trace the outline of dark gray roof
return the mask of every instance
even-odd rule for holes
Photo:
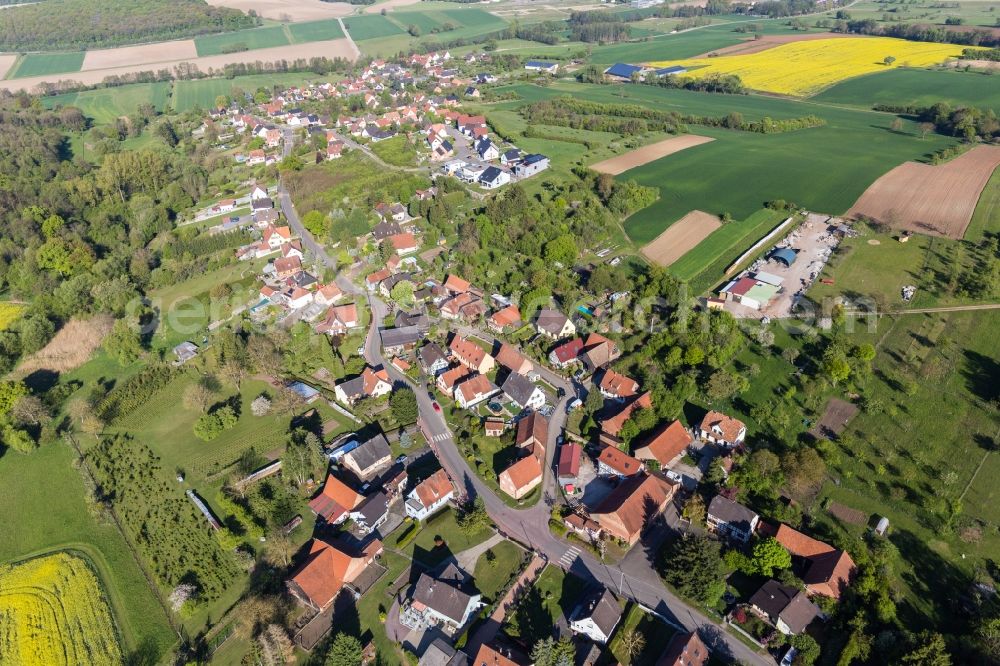
[[[381,329],[379,331],[383,348],[396,347],[416,343],[423,339],[423,334],[419,326],[407,326],[403,327],[390,329]]]
[[[356,464],[359,469],[364,470],[370,467],[380,460],[391,455],[391,451],[388,443],[383,433],[379,434],[364,442],[358,447],[344,455],[350,457]]]
[[[417,353],[421,363],[426,369],[441,361],[448,361],[440,345],[434,342],[430,342],[419,349]]]
[[[401,233],[401,227],[396,221],[385,221],[378,224],[373,228],[372,233],[375,239],[385,239],[391,236]]]
[[[429,316],[420,312],[408,313],[400,309],[396,314],[395,323],[396,327],[402,327],[415,326],[424,331],[429,330],[431,323]]]
[[[765,583],[751,598],[750,603],[768,615],[773,621],[780,618],[793,633],[799,633],[805,629],[820,612],[819,608],[807,598],[805,592],[793,587],[786,586],[772,579]]]
[[[613,593],[606,588],[602,587],[594,590],[583,599],[574,611],[574,620],[589,618],[601,629],[605,636],[610,636],[618,623],[623,613],[621,606]]]
[[[454,648],[441,638],[436,638],[430,645],[419,660],[418,666],[450,666],[452,659],[458,654],[464,654],[460,652],[456,652]]]
[[[361,515],[366,525],[371,526],[387,513],[388,497],[384,492],[379,492],[366,498],[355,510]]]
[[[495,180],[503,173],[502,170],[494,166],[490,166],[481,174],[479,180],[483,182],[491,182]]]
[[[526,406],[531,396],[535,389],[535,385],[526,377],[518,373],[511,372],[501,385],[504,392],[509,398],[522,407]]]
[[[716,495],[710,503],[707,515],[748,532],[752,523],[758,516],[755,512],[740,504],[724,497],[721,495]]]
[[[426,574],[421,574],[415,587],[412,599],[423,604],[457,623],[461,622],[472,597],[449,582],[438,580]]]
[[[560,333],[565,324],[568,319],[564,314],[558,311],[550,309],[542,309],[539,313],[536,320],[536,326],[541,329],[554,334]]]
[[[348,398],[353,398],[362,396],[365,394],[364,385],[364,379],[361,375],[343,382],[337,385],[346,396]]]
[[[389,277],[382,281],[381,286],[390,291],[398,284],[402,282],[408,282],[413,283],[413,279],[410,273],[406,272],[401,272],[401,273],[390,275]]]

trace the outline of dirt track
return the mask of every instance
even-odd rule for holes
[[[166,69],[170,70],[182,63],[190,63],[197,66],[203,72],[207,73],[209,69],[221,70],[227,64],[241,62],[267,62],[324,56],[330,58],[340,57],[350,60],[356,59],[358,53],[350,39],[339,39],[253,50],[239,53],[190,58],[174,59],[153,64],[141,63],[63,74],[31,77],[0,81],[0,89],[33,91],[39,84],[61,81],[74,81],[87,85],[100,84],[106,76],[120,75],[144,71]]]
[[[119,67],[126,63],[133,65],[149,64],[186,59],[195,60],[198,56],[194,40],[189,39],[140,45],[90,51],[86,52],[81,70],[86,71]]]
[[[0,56],[0,79],[2,79],[16,62],[18,56],[15,54],[8,55],[4,54]]]
[[[686,134],[667,139],[594,164],[590,168],[595,171],[612,175],[618,175],[633,168],[640,166],[686,149],[712,141],[712,138],[696,135]]]
[[[945,164],[936,166],[907,162],[885,174],[868,188],[848,212],[848,216],[863,216],[876,219],[897,229],[961,239],[971,219],[983,189],[993,172],[1000,164],[1000,146],[979,146]]]
[[[747,55],[764,51],[779,45],[794,42],[821,39],[852,37],[861,37],[860,35],[833,33],[828,32],[816,33],[803,33],[799,34],[783,35],[765,35],[758,39],[750,38],[740,43],[718,49],[695,56],[692,58],[704,58],[712,56],[735,55]]]
[[[275,20],[297,22],[341,17],[351,15],[356,7],[346,2],[324,2],[320,0],[206,0],[210,5],[234,8],[245,12],[253,9],[260,16]]]
[[[680,258],[722,225],[717,216],[696,210],[690,212],[668,228],[641,249],[641,253],[653,263],[662,266],[669,266]]]

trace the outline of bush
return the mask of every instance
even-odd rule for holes
[[[418,532],[418,526],[415,522],[408,525],[406,529],[397,537],[396,544],[398,548],[402,548],[409,544],[415,537]]]
[[[206,441],[210,441],[218,437],[222,432],[235,426],[238,421],[238,417],[231,406],[227,405],[218,409],[211,413],[201,416],[196,422],[194,426],[194,434],[200,439]]]

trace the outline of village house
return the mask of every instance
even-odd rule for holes
[[[583,346],[577,357],[583,364],[587,371],[594,372],[609,365],[620,357],[621,353],[616,343],[609,339],[597,333],[590,333],[583,341]]]
[[[459,363],[474,371],[485,374],[496,368],[494,358],[474,342],[455,334],[449,345],[449,349],[453,358]]]
[[[466,624],[472,616],[483,604],[480,594],[474,592],[467,584],[465,575],[453,564],[449,564],[441,574],[436,578],[425,573],[421,574],[414,588],[412,595],[400,617],[401,623],[411,628],[422,629],[431,626],[438,626],[448,634],[454,634]]]
[[[497,642],[483,643],[472,660],[469,666],[531,666],[532,661],[529,657],[514,650],[510,647]]]
[[[602,476],[611,476],[621,478],[625,478],[644,471],[644,466],[641,461],[613,446],[605,446],[600,452],[597,459],[598,463],[598,474]]]
[[[380,491],[368,496],[350,513],[350,517],[362,534],[369,534],[376,530],[388,520],[389,512],[389,498],[386,493]]]
[[[707,413],[703,419],[699,428],[699,437],[704,441],[716,444],[726,448],[733,448],[742,444],[746,434],[746,425],[739,420],[713,410]]]
[[[478,374],[459,383],[455,389],[454,396],[456,401],[462,408],[469,409],[485,401],[495,394],[499,393],[499,389],[484,375]]]
[[[811,595],[817,594],[838,600],[849,585],[857,567],[848,553],[806,535],[783,523],[775,529],[769,525],[761,523],[761,534],[774,532],[773,537],[793,556],[793,562],[802,573],[801,578],[806,588],[806,592]]]
[[[606,644],[611,637],[623,614],[622,605],[614,594],[606,588],[602,586],[594,589],[584,597],[574,609],[569,617],[571,630],[574,634],[583,635],[595,642],[602,645]]]
[[[338,524],[346,519],[351,511],[359,504],[363,498],[360,494],[344,482],[331,474],[329,474],[321,492],[309,502],[309,507],[317,517],[329,524]]]
[[[530,154],[523,157],[520,162],[513,166],[513,173],[516,178],[525,178],[533,176],[545,170],[549,167],[549,158],[543,155],[537,154]]]
[[[392,389],[392,384],[387,372],[384,368],[374,369],[370,367],[365,367],[364,371],[357,377],[341,382],[335,386],[335,396],[338,402],[347,406],[353,406],[360,400],[366,398],[376,398],[389,394]]]
[[[398,355],[410,352],[424,339],[424,333],[419,326],[413,325],[388,329],[379,329],[380,338],[383,351],[389,355]]]
[[[399,223],[390,219],[381,221],[373,227],[372,234],[373,238],[377,243],[402,233],[402,229]]]
[[[621,483],[591,511],[591,517],[601,526],[602,530],[632,546],[638,541],[644,528],[662,513],[676,490],[677,485],[655,474],[641,473],[628,478]]]
[[[498,364],[506,368],[512,372],[524,375],[530,374],[534,368],[533,364],[514,346],[506,343],[501,343],[495,358]]]
[[[510,183],[510,174],[505,170],[494,166],[490,166],[483,171],[479,176],[478,181],[481,186],[487,189],[496,189]]]
[[[487,321],[487,325],[492,330],[501,333],[512,328],[518,327],[521,323],[521,316],[518,307],[512,304],[491,314]]]
[[[711,501],[707,510],[706,521],[709,530],[734,541],[745,543],[749,540],[756,530],[760,519],[756,513],[742,505],[721,495],[716,495]]]
[[[500,437],[506,432],[507,424],[503,418],[490,416],[485,418],[483,422],[484,430],[484,434],[489,437]]]
[[[615,371],[610,369],[607,369],[603,371],[600,381],[598,385],[601,395],[608,399],[621,400],[636,395],[638,392],[639,385],[637,381]]]
[[[402,222],[406,219],[407,215],[406,209],[400,202],[395,202],[391,204],[383,203],[376,204],[374,211],[383,222],[391,221]]]
[[[785,635],[795,635],[803,632],[820,613],[819,607],[809,600],[806,593],[794,587],[784,585],[772,579],[766,582],[749,600],[751,609]]]
[[[418,661],[417,666],[468,666],[468,657],[464,652],[458,651],[447,642],[444,638],[438,637],[432,641]]]
[[[515,433],[515,445],[519,447],[534,451],[542,451],[547,444],[548,438],[548,421],[540,412],[532,412],[518,421]]]
[[[293,256],[276,258],[273,262],[274,271],[276,276],[280,279],[288,278],[300,271],[302,266],[301,261],[298,257]]]
[[[369,480],[375,475],[391,465],[391,450],[385,436],[379,433],[344,455],[342,459],[343,465],[350,470],[362,480]]]
[[[551,364],[558,368],[563,369],[578,361],[578,357],[583,348],[583,340],[580,338],[574,338],[555,347],[549,354],[549,360]]]
[[[474,375],[466,366],[459,365],[442,372],[437,375],[436,384],[439,389],[449,397],[454,397],[457,385]]]
[[[343,292],[336,283],[332,282],[327,284],[319,286],[314,295],[314,301],[321,305],[328,306],[334,304],[344,296]]]
[[[645,442],[633,449],[633,453],[638,460],[645,461],[654,461],[661,470],[667,468],[669,464],[683,453],[693,441],[691,434],[678,419],[670,423],[659,426]]]
[[[348,304],[336,305],[329,308],[326,318],[316,328],[317,333],[327,333],[331,335],[343,335],[348,331],[359,326],[357,309],[354,303]]]
[[[711,653],[696,632],[676,633],[664,652],[658,660],[656,666],[705,666],[708,662]]]
[[[388,239],[394,250],[399,256],[403,256],[414,253],[418,249],[419,245],[413,233],[405,232],[388,237]]]
[[[496,144],[487,136],[483,136],[475,145],[475,149],[481,160],[488,161],[498,160],[500,156],[499,150]]]
[[[447,291],[453,295],[470,291],[471,285],[469,282],[453,274],[449,274],[444,281],[443,286]]]
[[[448,368],[448,361],[444,352],[438,344],[434,342],[430,342],[421,347],[417,352],[417,356],[421,366],[425,373],[432,376],[437,376]]]
[[[444,469],[440,469],[420,483],[408,494],[405,506],[406,515],[416,520],[425,520],[431,515],[446,505],[449,500],[454,496],[454,488]]]
[[[288,297],[287,304],[290,309],[295,310],[305,307],[313,302],[313,292],[307,289],[299,287],[293,287]]]
[[[564,487],[568,492],[572,492],[574,484],[576,484],[579,475],[582,453],[582,447],[578,444],[574,442],[567,442],[559,447],[557,466],[557,479],[560,485]]]
[[[613,438],[617,436],[624,424],[632,415],[637,409],[648,409],[652,407],[652,401],[650,392],[645,392],[627,400],[618,412],[600,422],[600,425],[603,433]]]
[[[360,577],[382,552],[382,543],[377,540],[370,542],[361,552],[351,553],[338,546],[319,539],[313,539],[309,546],[307,557],[286,583],[290,592],[298,602],[317,612],[322,611],[329,607],[344,588],[351,588],[351,584]],[[356,590],[352,590],[356,597],[360,595]]]
[[[538,458],[534,455],[526,455],[518,460],[498,475],[498,482],[500,489],[516,500],[523,498],[542,482],[542,468]]]
[[[560,312],[549,309],[542,309],[538,314],[535,324],[537,331],[541,334],[554,340],[559,340],[576,334],[576,328],[570,319]]]
[[[509,400],[520,409],[529,408],[535,410],[541,409],[547,400],[543,391],[526,377],[511,371],[501,385],[502,390]]]

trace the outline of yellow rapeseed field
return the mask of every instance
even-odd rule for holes
[[[13,565],[0,565],[0,664],[15,666],[74,666],[80,664],[99,666],[117,666],[124,663],[112,616],[97,577],[84,560],[66,553],[56,553]]]
[[[656,67],[679,65],[699,68],[683,76],[700,77],[710,74],[737,74],[750,89],[796,96],[808,96],[846,79],[903,66],[920,67],[941,63],[949,58],[960,56],[964,47],[956,45],[916,42],[884,37],[864,38],[831,38],[787,43],[753,54],[649,63]],[[887,57],[895,58],[889,65],[884,64]]]

